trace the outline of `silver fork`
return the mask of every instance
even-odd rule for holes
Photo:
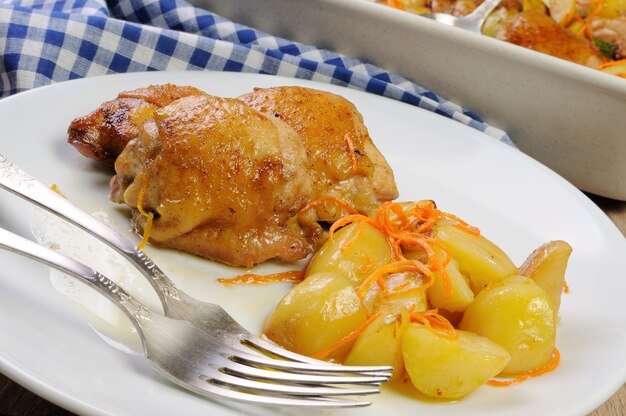
[[[225,346],[216,339],[187,321],[169,318],[151,311],[110,279],[94,270],[74,260],[0,228],[0,247],[39,261],[67,273],[88,284],[121,308],[134,325],[142,341],[144,354],[157,372],[176,384],[199,394],[212,397],[217,396],[265,405],[329,407],[353,407],[367,405],[371,402],[333,397],[338,396],[373,394],[379,391],[375,384],[384,381],[386,377],[359,376],[328,372],[301,372],[299,366],[287,365],[276,370],[272,362],[268,362],[255,355],[244,355]],[[345,385],[372,384],[371,386],[340,386]],[[312,370],[311,365],[307,365],[306,370]]]
[[[341,366],[313,359],[293,353],[260,338],[247,331],[218,305],[199,301],[180,290],[148,256],[120,234],[73,204],[31,176],[0,154],[0,187],[5,189],[69,221],[104,242],[126,258],[147,278],[157,293],[162,304],[165,316],[175,319],[187,321],[206,333],[215,343],[230,351],[231,355],[243,364],[263,362],[263,366],[279,370],[306,373],[343,373],[347,376],[352,376],[354,382],[358,379],[364,383],[379,385],[390,377],[391,367],[371,366]],[[276,358],[270,358],[265,354],[270,354]]]
[[[444,24],[461,28],[476,33],[481,33],[482,26],[485,20],[492,11],[499,5],[502,0],[485,0],[479,6],[466,16],[458,17],[445,13],[432,13],[420,14],[420,16],[426,17]]]

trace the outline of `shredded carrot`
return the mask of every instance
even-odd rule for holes
[[[299,212],[300,213],[307,211],[310,209],[320,205],[327,202],[330,202],[346,210],[350,214],[358,214],[357,210],[346,202],[340,199],[330,195],[323,195],[306,204]]]
[[[357,294],[360,299],[363,300],[374,283],[378,283],[383,292],[383,296],[388,296],[385,283],[384,278],[396,273],[401,273],[408,272],[419,273],[429,278],[427,282],[418,287],[423,290],[431,286],[434,282],[434,276],[431,270],[422,263],[416,260],[403,260],[384,265],[377,269],[363,281],[357,290]]]
[[[358,239],[362,234],[364,230],[364,227],[366,223],[362,221],[360,221],[357,227],[356,231],[349,241],[345,242],[340,249],[340,253],[345,253],[355,244]]]
[[[605,4],[605,0],[593,0],[588,3],[589,6],[594,5],[596,6],[584,19],[583,31],[587,37],[587,38],[592,39],[593,37],[590,26],[591,22],[600,12],[604,8]]]
[[[390,236],[396,238],[400,238],[404,232],[410,231],[410,223],[401,205],[387,201],[378,210],[376,214],[376,219]]]
[[[456,215],[439,210],[435,207],[433,201],[428,201],[431,203],[426,206],[415,205],[414,211],[422,211],[424,216],[426,213],[426,219],[430,219],[432,220],[428,223],[433,225],[438,221],[442,219],[448,219],[454,222],[457,227],[471,234],[476,236],[480,235],[480,230],[476,227],[472,226],[465,221],[461,219]]]
[[[362,264],[360,265],[358,269],[359,273],[364,274],[362,275],[369,273],[372,269],[374,267],[374,263],[373,259],[365,254]]]
[[[560,353],[556,346],[553,350],[553,358],[544,367],[534,370],[528,372],[509,380],[488,380],[486,383],[492,386],[500,387],[504,387],[513,385],[518,384],[530,378],[536,377],[550,372],[556,369],[560,362]]]
[[[422,311],[416,311],[415,309],[416,305],[412,305],[409,311],[411,322],[419,323],[423,325],[430,331],[440,336],[454,340],[458,338],[458,334],[452,324],[444,317],[438,313],[437,309]],[[433,327],[440,329],[442,331],[435,331]]]
[[[358,214],[348,215],[334,222],[330,228],[328,234],[328,239],[331,240],[336,230],[349,224],[356,222],[365,222],[370,224],[378,228],[378,223],[373,219],[364,215],[356,213]]]
[[[570,290],[568,285],[566,281],[564,281],[563,286],[563,291],[565,294],[569,294]]]
[[[437,209],[434,201],[427,201],[423,204],[415,204],[408,215],[401,204],[390,202],[384,203],[377,212],[375,217],[378,228],[386,234],[391,241],[394,259],[398,261],[407,260],[402,251],[402,247],[421,247],[426,253],[429,267],[431,271],[438,272],[443,284],[445,296],[449,298],[453,295],[449,277],[445,270],[452,257],[446,246],[431,237],[435,224],[443,218],[452,221],[454,225],[473,235],[480,235],[480,230],[456,216]],[[446,258],[441,262],[432,247],[436,246],[446,253]]]
[[[394,288],[394,292],[392,295],[398,294],[399,293],[403,293],[402,289],[406,288],[406,287],[410,286],[411,282],[409,280],[405,280],[405,281],[398,285]]]
[[[421,286],[417,286],[409,287],[405,289],[404,288],[410,285],[410,282],[407,281],[405,285],[400,289],[400,285],[393,290],[393,291],[388,293],[387,298],[390,299],[406,298],[408,296],[414,293],[417,293],[425,289]],[[398,290],[402,289],[404,290]]]
[[[351,166],[353,172],[356,172],[358,168],[358,164],[354,146],[354,144],[350,136],[350,133],[346,133],[344,137],[345,140],[347,145],[348,150],[352,165]]]
[[[137,247],[140,250],[144,248],[149,238],[152,228],[154,215],[152,212],[146,213],[144,210],[142,205],[145,192],[147,185],[147,181],[144,181],[138,193],[137,202],[137,208],[141,216],[146,217],[146,223],[144,227],[143,235],[141,240]]]
[[[250,273],[248,273],[231,278],[220,278],[216,280],[222,284],[265,284],[273,282],[290,282],[296,284],[301,282],[304,278],[305,274],[304,270],[283,272],[267,275],[261,275]]]
[[[383,314],[393,309],[391,308],[386,308],[380,310],[367,319],[364,323],[354,330],[334,343],[327,347],[317,353],[314,354],[310,357],[317,359],[323,359],[341,347],[354,340],[370,325]]]
[[[434,272],[438,272],[444,287],[444,295],[448,298],[452,297],[450,280],[445,268],[452,258],[449,250],[442,244],[430,237],[426,236],[416,236],[399,240],[401,244],[421,247],[426,253],[429,264],[429,268]],[[445,259],[442,263],[432,248],[433,244],[441,249],[447,254]]]

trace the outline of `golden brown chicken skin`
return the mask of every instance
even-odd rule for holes
[[[148,215],[154,215],[149,233],[152,243],[182,250],[237,266],[250,266],[276,257],[291,262],[306,257],[321,243],[324,235],[320,222],[332,222],[353,211],[371,215],[382,202],[398,197],[392,171],[372,142],[360,114],[350,102],[336,95],[311,89],[292,87],[257,90],[239,99],[213,97],[198,90],[170,89],[175,86],[152,86],[120,95],[113,103],[128,105],[121,117],[108,119],[113,129],[124,134],[109,135],[111,144],[106,149],[123,147],[115,162],[116,175],[111,181],[111,200],[132,206],[134,221],[140,231],[147,232]],[[109,128],[96,117],[86,117],[87,129],[104,138]],[[185,97],[175,99],[175,94],[163,94],[164,91],[189,91]]]
[[[143,124],[140,115],[144,117],[155,110],[183,97],[193,95],[204,95],[205,93],[193,87],[187,86],[180,87],[170,84],[153,86],[120,93],[117,98],[104,103],[91,113],[85,116],[73,120],[68,129],[68,142],[74,146],[84,156],[100,161],[112,163],[123,150],[128,142],[137,136],[138,132],[137,126]]]
[[[153,242],[239,266],[248,266],[276,257],[291,261],[303,258],[312,250],[311,243],[295,228],[290,228],[289,221],[311,198],[311,180],[308,174],[306,154],[297,133],[279,120],[266,117],[237,100],[202,95],[183,98],[153,112],[153,126],[141,127],[138,138],[130,142],[115,163],[117,175],[112,180],[112,200],[136,207],[141,203],[142,210],[156,214],[150,235]],[[134,219],[140,228],[145,228],[146,218],[135,209]]]
[[[313,178],[314,192],[316,196],[331,195],[348,203],[363,213],[372,214],[382,202],[396,198],[398,194],[392,171],[387,162],[373,143],[360,113],[350,101],[338,95],[315,89],[291,86],[264,89],[260,88],[238,98],[249,106],[269,116],[285,121],[299,134],[310,162],[310,171]],[[332,221],[339,218],[321,218],[325,221]]]
[[[496,38],[543,53],[595,68],[607,60],[594,46],[591,42],[584,38],[576,36],[542,12],[535,10],[529,10],[518,14],[504,23]]]

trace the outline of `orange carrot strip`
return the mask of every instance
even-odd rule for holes
[[[458,335],[453,325],[443,316],[437,313],[437,309],[422,311],[415,311],[415,305],[412,305],[409,311],[411,322],[416,322],[422,324],[430,331],[437,335],[452,339],[457,339]],[[443,331],[434,331],[433,326],[437,327]]]
[[[570,290],[568,285],[566,281],[564,281],[563,286],[563,291],[565,294],[569,294]]]
[[[334,343],[327,347],[317,353],[314,354],[310,357],[317,359],[323,359],[339,348],[355,339],[370,325],[384,313],[392,309],[393,308],[386,308],[380,310],[367,319],[364,323],[354,330]]]
[[[403,232],[409,231],[409,227],[410,223],[400,204],[390,202],[388,201],[383,204],[376,213],[376,220],[380,225],[383,231],[391,237],[394,238],[400,238]],[[395,222],[392,217],[391,213],[395,214]]]
[[[422,248],[426,251],[430,269],[436,272],[438,272],[444,286],[444,295],[449,299],[452,295],[451,285],[449,277],[445,269],[451,258],[449,250],[444,246],[435,240],[429,237],[421,236],[417,235],[417,236],[401,240],[402,243],[416,245]],[[444,263],[441,262],[432,248],[431,244],[444,249],[446,253],[446,258]]]
[[[333,223],[329,230],[328,235],[328,239],[330,240],[336,231],[338,229],[354,222],[365,222],[370,224],[378,228],[378,223],[373,219],[364,215],[360,214],[355,214],[351,215],[348,215],[339,219]]]
[[[369,273],[373,267],[374,265],[373,259],[366,254],[363,260],[363,263],[359,266],[358,271],[363,274]]]
[[[513,385],[518,384],[530,378],[536,377],[550,372],[556,369],[560,362],[560,353],[556,346],[553,350],[553,357],[551,361],[547,363],[544,367],[534,370],[528,372],[509,380],[495,380],[493,379],[486,382],[489,385],[499,387],[504,387]]]
[[[431,286],[434,282],[434,276],[431,270],[419,261],[413,260],[405,260],[387,264],[378,268],[369,276],[363,281],[357,290],[357,295],[363,300],[373,284],[379,280],[383,279],[383,276],[387,276],[395,273],[410,272],[414,272],[419,273],[429,278],[429,281],[420,286],[421,289],[425,289]]]
[[[352,238],[348,241],[345,242],[340,249],[340,252],[343,253],[347,252],[356,242],[358,239],[362,234],[364,230],[365,222],[361,221],[360,221],[356,232]]]
[[[138,193],[137,202],[137,208],[141,216],[146,217],[146,223],[144,227],[142,238],[140,242],[136,247],[140,250],[144,248],[149,238],[152,228],[154,215],[152,212],[146,213],[143,208],[143,200],[145,192],[147,185],[147,181],[144,180],[140,189]]]
[[[421,286],[415,286],[417,287],[412,287],[402,290],[395,290],[387,295],[387,298],[391,299],[395,299],[405,297],[411,294],[412,293],[416,293],[424,290],[425,289]],[[405,288],[409,283],[410,284],[407,280],[407,285],[404,285]],[[394,289],[396,289],[401,286],[399,286]]]
[[[298,213],[304,212],[312,208],[322,204],[326,202],[331,202],[342,208],[343,208],[351,214],[358,214],[357,210],[346,202],[340,199],[330,195],[323,195],[311,201],[304,206]]]
[[[137,246],[138,249],[143,249],[147,243],[148,239],[152,230],[154,214],[151,211],[147,216],[141,241],[140,242]]]
[[[605,4],[605,0],[599,0],[597,1],[592,1],[591,4],[595,3],[596,7],[586,16],[584,20],[583,31],[587,37],[587,38],[591,39],[593,38],[592,33],[590,27],[590,23],[600,12],[604,8]]]
[[[260,275],[252,273],[248,273],[231,278],[220,278],[216,280],[222,284],[265,284],[275,282],[290,282],[296,284],[301,282],[304,278],[305,272],[301,270],[299,271],[289,271],[266,275]]]

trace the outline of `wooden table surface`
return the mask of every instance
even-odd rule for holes
[[[29,416],[33,415],[42,416],[71,416],[72,414],[57,406],[39,397],[18,385],[0,373],[0,416]],[[598,205],[614,222],[621,231],[626,235],[626,202],[616,201],[598,197],[590,196]],[[626,384],[611,398],[591,414],[593,416],[626,416]]]

